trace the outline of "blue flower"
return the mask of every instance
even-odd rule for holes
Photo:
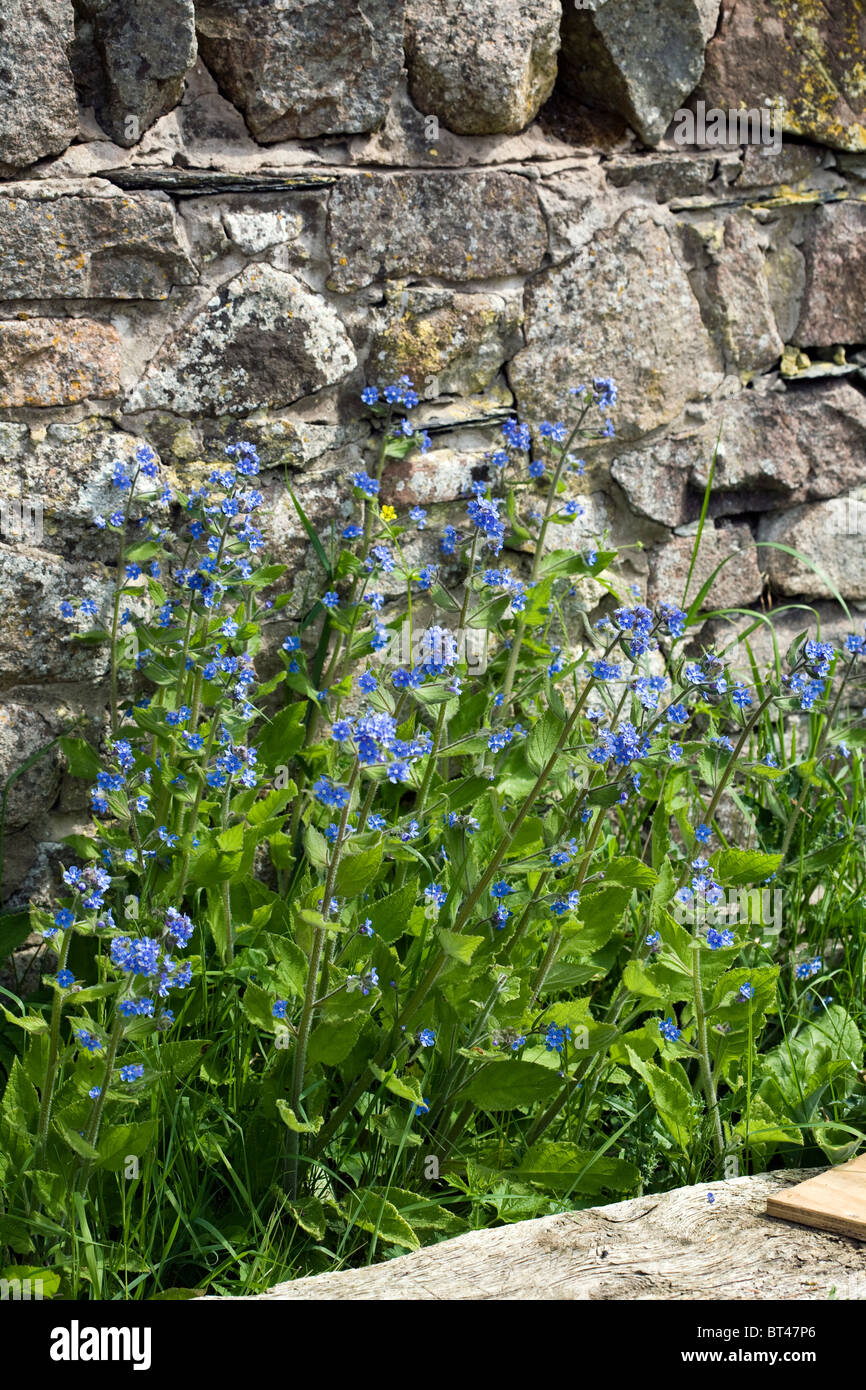
[[[795,973],[797,979],[802,981],[813,977],[819,973],[822,967],[822,961],[820,957],[816,956],[808,961],[800,963],[796,966]]]
[[[668,1041],[675,1042],[681,1037],[681,1029],[677,1027],[676,1023],[673,1019],[667,1018],[664,1021],[660,1020],[658,1024],[659,1030],[662,1036]]]
[[[570,1041],[573,1035],[571,1029],[566,1025],[558,1025],[554,1022],[550,1022],[547,1026],[547,1030],[545,1038],[545,1046],[547,1051],[554,1051],[561,1053],[564,1049],[566,1041]]]
[[[56,979],[58,984],[63,988],[68,988],[74,983],[75,979],[74,972],[67,969],[63,969],[57,973]]]
[[[144,1068],[143,1064],[128,1064],[120,1068],[120,1075],[122,1080],[128,1084],[142,1077],[144,1073]]]
[[[418,1042],[422,1048],[429,1048],[434,1046],[436,1038],[435,1031],[429,1028],[425,1028],[420,1031],[418,1035]]]
[[[430,883],[425,890],[425,896],[438,908],[443,905],[447,898],[447,889],[435,883]]]

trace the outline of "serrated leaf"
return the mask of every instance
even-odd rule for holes
[[[738,886],[769,878],[780,866],[782,859],[781,854],[769,854],[748,850],[727,849],[719,851],[711,860],[719,883]]]
[[[341,1205],[351,1225],[376,1236],[386,1243],[398,1245],[409,1250],[420,1249],[420,1240],[409,1224],[400,1214],[394,1205],[370,1189],[356,1189],[347,1193]]]
[[[532,729],[525,746],[525,760],[536,773],[541,773],[555,752],[563,735],[564,725],[562,720],[549,709]]]

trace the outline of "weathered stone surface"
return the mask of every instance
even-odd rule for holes
[[[708,432],[681,438],[659,439],[646,447],[620,454],[611,461],[610,470],[612,478],[623,488],[631,508],[640,515],[672,529],[694,519],[699,513],[699,502],[690,496],[690,475],[703,450],[712,453],[713,443]]]
[[[68,146],[78,129],[78,115],[73,78],[67,54],[73,33],[73,13],[71,0],[43,0],[36,6],[26,0],[5,0],[0,18],[0,166],[23,167],[43,157],[58,153]]]
[[[406,54],[410,95],[421,112],[435,114],[452,132],[474,135],[517,133],[532,120],[554,87],[560,41],[561,0],[440,0],[433,6],[426,0],[407,0]]]
[[[782,109],[783,130],[844,150],[866,150],[866,89],[863,82],[863,67],[866,56],[866,12],[860,0],[835,0],[829,5],[806,0],[727,0],[716,36],[708,46],[701,90],[709,105],[725,109],[761,107],[767,103]]]
[[[0,689],[29,682],[94,680],[106,674],[109,663],[106,647],[72,644],[68,635],[79,628],[75,622],[67,623],[59,613],[61,599],[74,596],[94,598],[101,608],[107,603],[108,583],[81,565],[73,565],[43,551],[26,546],[0,544]]]
[[[523,344],[519,329],[523,307],[515,296],[480,294],[459,294],[444,290],[398,288],[389,292],[390,302],[386,321],[371,346],[367,370],[368,379],[385,384],[407,374],[423,399],[446,394],[470,395],[487,387],[508,358]]]
[[[719,6],[718,0],[670,0],[663,6],[652,0],[605,0],[605,4],[581,8],[567,2],[563,8],[561,71],[566,89],[578,99],[622,114],[646,144],[656,144],[662,138],[676,111],[700,80],[704,62],[704,46],[713,29]]]
[[[713,528],[708,523],[703,532],[689,591],[689,598],[694,599],[702,586],[720,563],[724,562],[702,607],[706,609],[741,606],[757,602],[762,590],[756,547],[749,526],[743,523],[733,523]],[[677,536],[651,553],[648,595],[652,601],[667,600],[679,602],[682,597],[694,547],[694,535]]]
[[[406,459],[390,463],[383,477],[382,496],[385,502],[401,509],[452,501],[466,494],[471,486],[474,474],[479,476],[485,465],[484,452],[446,448],[436,448],[425,454],[413,453]]]
[[[544,272],[527,286],[525,331],[528,346],[513,359],[508,374],[522,411],[532,420],[561,415],[569,389],[602,374],[614,377],[619,389],[616,417],[617,433],[630,440],[673,420],[687,401],[709,393],[720,380],[721,363],[711,342],[686,275],[674,253],[667,228],[642,208],[626,213],[612,229],[601,234],[563,265]]]
[[[241,413],[267,406],[286,405],[338,381],[355,368],[357,361],[350,339],[332,307],[292,275],[264,264],[254,264],[223,286],[189,326],[166,343],[131,396],[129,409],[169,408],[180,413]]]
[[[639,155],[623,155],[612,158],[604,165],[604,172],[610,183],[619,188],[638,183],[650,186],[658,201],[668,201],[675,198],[696,196],[705,193],[716,172],[717,158],[710,154],[680,154],[655,152]]]
[[[720,343],[729,369],[748,375],[769,368],[781,358],[785,346],[779,334],[770,300],[764,253],[753,220],[747,212],[727,216],[722,227],[718,224],[705,236],[704,248],[710,264],[700,276],[706,320]]]
[[[672,529],[697,520],[714,453],[716,460],[709,510],[712,517],[771,511],[794,503],[831,498],[866,483],[866,402],[859,391],[846,382],[809,385],[786,391],[743,391],[712,409],[705,424],[691,433],[654,440],[641,448],[615,455],[611,463],[611,476],[623,489],[633,511]]]
[[[812,219],[804,249],[806,258],[806,283],[800,318],[794,341],[804,346],[832,346],[838,344],[858,344],[866,341],[866,206],[859,203],[841,202],[820,207]]]
[[[799,506],[761,518],[758,536],[759,542],[775,542],[800,552],[804,558],[768,546],[760,551],[762,567],[766,568],[772,588],[782,594],[824,598],[835,597],[834,589],[848,599],[866,600],[866,488],[860,488],[843,497],[814,505]]]
[[[804,182],[811,182],[826,165],[828,157],[827,152],[821,148],[798,144],[787,144],[777,151],[771,146],[748,145],[744,152],[742,170],[735,182],[738,190],[780,185],[795,186]]]
[[[72,404],[88,397],[102,399],[116,395],[120,384],[120,338],[115,328],[88,320],[35,318],[31,320],[0,322],[0,407],[42,407]]]
[[[100,180],[77,184],[24,182],[0,187],[0,299],[37,299],[47,297],[129,299],[164,299],[174,284],[194,284],[198,274],[187,253],[171,202],[162,196],[123,194]]]
[[[182,94],[184,78],[194,62],[196,54],[194,0],[103,0],[75,0],[76,10],[90,30],[89,37],[96,51],[97,63],[88,73],[94,88],[82,93],[93,107],[99,123],[118,145],[131,148],[154,122],[177,104]],[[80,24],[78,50],[82,48]]]
[[[612,192],[605,179],[606,166],[591,165],[587,167],[570,168],[560,173],[545,176],[538,184],[538,196],[546,222],[550,257],[554,264],[564,261],[595,238],[600,232],[612,227],[618,213],[634,205],[635,199],[631,193]]]
[[[18,830],[47,811],[56,799],[61,779],[62,755],[56,746],[11,784],[5,807],[5,831]],[[25,704],[11,701],[0,703],[0,786],[34,754],[50,742],[54,731],[40,714]]]
[[[866,401],[858,390],[846,382],[806,385],[782,392],[745,391],[728,403],[711,426],[712,443],[691,466],[691,481],[702,490],[706,485],[716,436],[721,426],[714,480],[714,494],[729,493],[731,508],[765,510],[794,501],[828,499],[866,482]]]
[[[378,176],[351,176],[341,180],[331,195],[328,222],[331,263],[328,287],[342,291],[362,288],[378,277],[437,276],[463,281],[533,271],[541,265],[546,248],[546,228],[532,184],[520,175],[503,172],[466,175],[451,174]]]
[[[286,466],[304,472],[317,460],[351,443],[361,445],[369,436],[369,425],[361,417],[342,424],[324,424],[315,419],[304,419],[301,404],[294,404],[285,411],[259,412],[246,418],[235,415],[183,417],[169,412],[148,411],[146,417],[137,423],[150,442],[157,448],[164,466],[174,470],[186,485],[200,460],[220,459],[227,447],[240,439],[252,441],[259,453],[263,471],[277,468],[280,485],[284,484]],[[321,412],[320,399],[313,395],[306,403],[307,412],[313,417]]]
[[[381,123],[402,68],[404,0],[319,0],[313,5],[304,0],[282,0],[279,4],[262,4],[252,0],[195,0],[200,53],[225,95],[242,110],[252,135],[263,143],[333,134],[370,131]]]
[[[42,504],[42,538],[38,543],[42,549],[67,553],[72,541],[77,554],[106,559],[106,535],[91,524],[95,514],[108,515],[117,505],[117,491],[112,482],[115,459],[129,463],[141,441],[137,436],[115,428],[104,417],[90,416],[78,421],[56,420],[47,426],[30,428],[22,424],[0,424],[0,494],[15,500],[36,499]],[[170,486],[178,486],[182,479],[169,471],[163,475]]]

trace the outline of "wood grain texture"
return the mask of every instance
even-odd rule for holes
[[[692,1300],[723,1300],[866,1298],[866,1244],[770,1218],[765,1212],[768,1198],[817,1174],[820,1170],[783,1171],[684,1188],[609,1205],[470,1233],[372,1267],[319,1275],[278,1285],[258,1298],[284,1300]]]
[[[846,1163],[829,1169],[793,1187],[770,1195],[767,1204],[767,1211],[769,1215],[824,1230],[866,1241],[866,1155],[862,1155]]]

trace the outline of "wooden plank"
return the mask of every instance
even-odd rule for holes
[[[687,1300],[866,1300],[866,1248],[858,1241],[768,1218],[766,1199],[798,1184],[819,1170],[783,1170],[642,1196],[613,1204],[470,1232],[377,1265],[301,1278],[249,1298],[267,1300],[426,1301],[439,1300]]]
[[[771,1216],[866,1241],[866,1153],[844,1164],[836,1166],[793,1187],[771,1194],[767,1202],[767,1213]]]

